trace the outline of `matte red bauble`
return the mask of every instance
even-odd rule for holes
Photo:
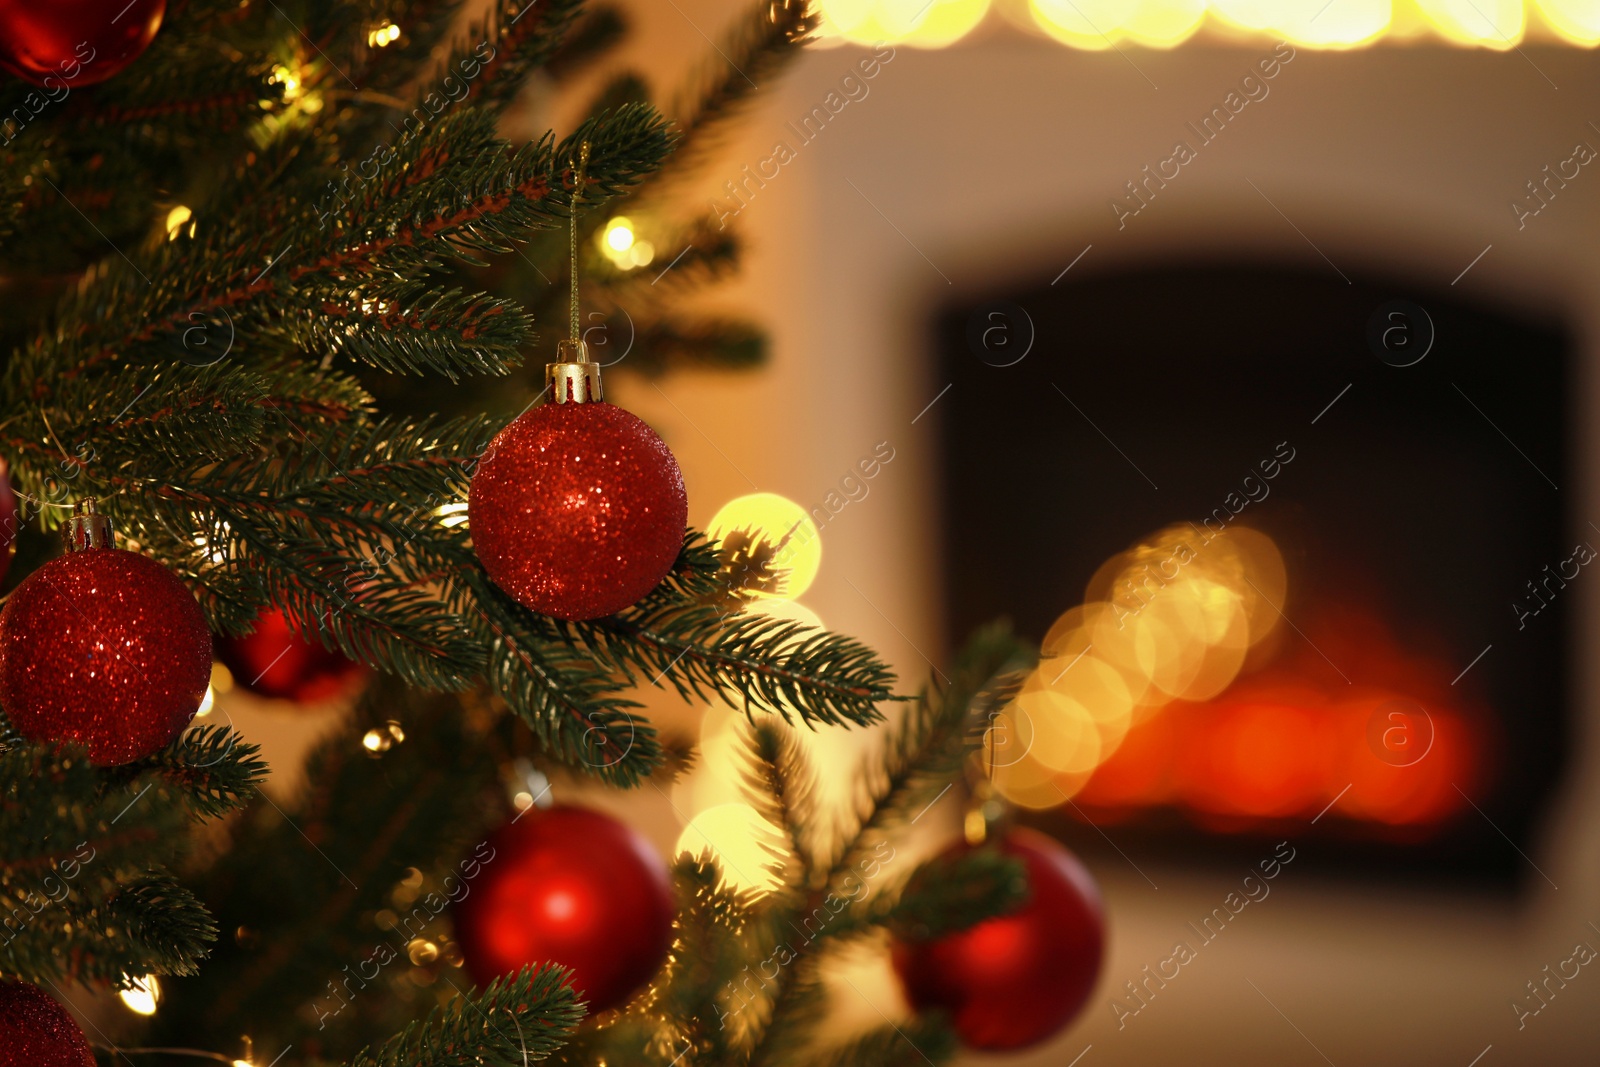
[[[166,0],[0,0],[0,68],[46,89],[85,86],[101,82],[120,72],[147,49],[159,29],[166,9]]]
[[[16,498],[10,483],[7,467],[3,459],[0,459],[0,583],[4,580],[9,568],[14,551],[14,545],[19,520],[16,509]]]
[[[0,981],[0,1067],[94,1067],[95,1061],[84,1035],[75,1021],[63,1007],[36,986],[19,981]]]
[[[1092,991],[1100,971],[1105,943],[1104,915],[1098,889],[1084,865],[1054,839],[1022,827],[1007,832],[999,842],[1000,850],[1026,864],[1030,898],[1017,910],[956,933],[925,942],[896,942],[892,960],[911,1004],[919,1011],[938,1008],[948,1012],[963,1043],[975,1050],[998,1051],[1022,1049],[1046,1041],[1077,1015]],[[969,848],[963,842],[953,852]]]
[[[477,856],[482,868],[455,910],[456,931],[468,969],[480,986],[525,966],[551,961],[572,969],[572,985],[585,999],[592,1014],[621,1004],[659,970],[671,945],[674,906],[668,872],[662,860],[636,831],[606,814],[583,808],[558,806],[545,810],[532,808],[490,838],[488,857]]]
[[[15,729],[35,741],[76,742],[87,746],[92,763],[110,767],[137,760],[165,746],[192,720],[207,690],[211,666],[211,638],[200,608],[185,585],[159,563],[147,557],[109,547],[109,523],[104,531],[34,572],[14,590],[0,615],[0,705]],[[104,523],[104,517],[90,514],[86,518]]]
[[[469,497],[469,524],[475,549],[491,580],[511,597],[535,611],[569,620],[593,619],[622,611],[649,593],[669,572],[678,555],[687,518],[687,500],[680,468],[666,444],[640,419],[620,407],[599,401],[548,403],[525,412],[496,435],[473,475]]]
[[[258,695],[309,704],[328,700],[350,693],[369,673],[366,667],[345,657],[342,653],[324,648],[320,643],[303,639],[291,628],[288,618],[281,610],[269,609],[257,617],[253,634],[237,637],[221,637],[217,642],[217,657],[227,666],[240,687]]]

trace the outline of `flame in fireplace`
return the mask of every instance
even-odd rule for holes
[[[1167,528],[1107,562],[1089,583],[1089,601],[1063,614],[1043,641],[1041,659],[1014,701],[997,714],[984,740],[996,787],[1016,804],[1041,809],[1068,803],[1102,821],[1156,808],[1178,809],[1197,823],[1216,830],[1246,829],[1276,820],[1329,817],[1399,831],[1437,826],[1467,807],[1466,795],[1485,780],[1490,720],[1453,689],[1449,666],[1407,649],[1373,609],[1353,604],[1324,604],[1295,624],[1284,614],[1290,586],[1282,555],[1267,535],[1235,525],[1220,531],[1185,524]]]

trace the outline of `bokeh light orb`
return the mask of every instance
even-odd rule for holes
[[[778,494],[763,492],[738,497],[724,505],[713,518],[707,529],[707,536],[714,542],[725,542],[738,535],[758,539],[774,549],[773,565],[778,577],[773,590],[755,593],[792,600],[803,594],[814,581],[821,565],[822,545],[818,528],[809,513],[800,505]]]

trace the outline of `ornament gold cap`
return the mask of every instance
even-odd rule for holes
[[[92,497],[75,503],[72,516],[62,528],[68,552],[78,552],[93,548],[114,548],[114,532],[109,516],[98,513],[96,502]]]
[[[558,360],[546,365],[546,383],[552,402],[559,404],[577,404],[603,401],[603,393],[599,365],[590,359],[586,343],[581,340],[563,340],[558,343]]]

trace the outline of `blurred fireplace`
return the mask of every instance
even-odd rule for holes
[[[1284,836],[1313,841],[1324,868],[1385,878],[1400,874],[1509,888],[1540,877],[1522,857],[1561,775],[1568,731],[1570,625],[1600,532],[1567,510],[1573,369],[1565,328],[1410,283],[1258,262],[1177,265],[1102,276],[1075,275],[1032,291],[991,292],[947,306],[935,321],[941,380],[953,385],[938,407],[945,589],[951,643],[986,619],[1008,614],[1029,638],[1054,642],[1051,676],[1117,655],[1093,635],[1160,645],[1157,612],[1179,612],[1173,545],[1186,542],[1202,561],[1186,573],[1219,573],[1210,539],[1225,528],[1281,554],[1283,583],[1275,590],[1235,575],[1259,631],[1220,690],[1182,701],[1154,687],[1108,737],[1102,715],[1099,764],[1090,774],[1059,750],[1018,789],[1039,821],[1088,850],[1112,840],[1133,854],[1207,860],[1255,856]],[[1019,753],[1063,728],[1040,721],[1010,739]],[[1084,602],[1101,604],[1093,618],[1057,619]],[[1033,716],[1063,705],[1034,703]]]

